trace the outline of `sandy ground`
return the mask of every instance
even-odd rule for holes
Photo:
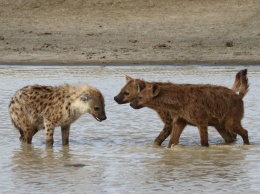
[[[106,65],[113,64],[202,64],[260,64],[260,4],[259,0],[157,0],[47,0],[43,1],[35,0],[0,0],[0,64],[69,64],[73,65],[82,64],[102,64]]]

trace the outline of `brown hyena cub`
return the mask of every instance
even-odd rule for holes
[[[157,110],[159,108],[169,111],[173,120],[171,138],[169,142],[169,147],[174,144],[177,144],[181,133],[187,124],[190,124],[198,127],[200,133],[201,143],[202,146],[208,146],[208,126],[216,126],[223,128],[231,133],[239,134],[243,138],[244,144],[249,144],[248,133],[241,125],[241,121],[243,117],[244,113],[243,98],[248,91],[249,86],[247,77],[243,75],[241,81],[239,89],[238,87],[239,94],[234,93],[237,89],[235,84],[234,86],[233,91],[223,86],[195,84],[177,84],[169,83],[164,85],[155,83],[146,83],[144,89],[139,94],[137,98],[129,104],[135,109],[147,107]],[[243,72],[246,74],[246,70]]]
[[[126,83],[117,96],[114,97],[114,99],[118,104],[122,104],[129,103],[135,99],[138,95],[145,87],[146,83],[155,83],[161,85],[169,84],[171,83],[151,82],[147,82],[142,79],[135,79],[128,76],[126,76]],[[172,128],[173,118],[172,118],[169,110],[162,109],[161,107],[153,107],[153,108],[158,114],[164,124],[164,126],[162,130],[158,136],[154,141],[154,145],[156,146],[160,146],[165,139],[171,134]],[[244,70],[240,70],[236,75],[234,83],[232,89],[234,92],[238,92],[239,88],[246,87],[247,82],[242,80],[247,80],[247,71],[245,68]],[[236,134],[232,133],[226,130],[224,126],[218,125],[214,126],[219,133],[225,141],[227,143],[231,143],[235,141],[236,139]],[[181,131],[175,130],[173,133],[180,136],[181,135]],[[189,85],[191,84],[187,84],[185,85]]]
[[[82,114],[87,113],[91,114],[98,121],[106,120],[104,98],[98,89],[92,87],[86,84],[72,85],[65,84],[57,87],[36,85],[27,86],[17,91],[10,101],[9,111],[12,122],[19,131],[21,136],[20,140],[29,144],[31,144],[33,136],[41,129],[45,129],[46,135],[46,146],[53,146],[53,140],[54,128],[57,126],[61,126],[62,138],[62,144],[67,145],[69,141],[69,137],[70,125],[82,115]]]

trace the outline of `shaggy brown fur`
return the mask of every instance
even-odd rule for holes
[[[243,98],[247,92],[249,87],[247,77],[244,76],[240,81],[239,94],[237,94],[233,91],[223,86],[207,85],[194,84],[190,85],[184,84],[165,84],[165,85],[153,83],[146,83],[146,87],[142,90],[136,99],[129,104],[134,108],[137,109],[144,107],[148,107],[156,110],[159,108],[169,111],[173,120],[173,128],[169,144],[169,148],[173,144],[177,144],[181,133],[187,124],[191,124],[197,126],[199,129],[201,140],[201,146],[208,146],[208,133],[207,126],[214,126],[218,129],[219,128],[228,130],[231,134],[234,133],[238,134],[243,138],[244,144],[249,144],[248,133],[241,125],[241,121],[244,113]],[[237,90],[236,82],[233,89]],[[241,74],[244,72],[246,76],[246,69]]]
[[[126,84],[121,90],[118,95],[114,97],[114,100],[119,104],[123,104],[128,103],[132,101],[137,97],[141,90],[145,89],[145,81],[141,79],[134,79],[128,76],[126,76]],[[172,123],[173,121],[171,116],[170,111],[163,109],[159,107],[154,107],[155,110],[158,114],[161,119],[164,123],[164,126],[162,130],[158,136],[154,141],[154,145],[159,146],[160,146],[165,139],[171,134],[172,128]],[[232,89],[233,91],[237,92],[239,91],[239,87],[245,87],[245,83],[247,83],[247,69],[239,71],[236,75],[236,76]],[[215,127],[220,134],[222,136],[226,143],[231,143],[235,141],[236,139],[236,134],[232,134],[228,131],[222,126],[216,125]],[[182,131],[175,130],[173,135],[176,136],[177,141],[182,132]],[[168,83],[154,82],[152,83],[161,84],[166,84]]]
[[[69,137],[70,125],[84,113],[90,113],[96,120],[101,121],[106,119],[105,110],[104,99],[99,90],[88,85],[83,84],[74,86],[68,85],[64,85],[56,87],[36,85],[27,86],[17,91],[10,101],[9,110],[10,115],[13,125],[19,130],[21,135],[20,140],[29,144],[31,144],[33,136],[41,129],[45,128],[46,134],[46,146],[53,146],[53,140],[54,128],[57,126],[61,126],[62,138],[62,144],[67,145],[69,141]]]

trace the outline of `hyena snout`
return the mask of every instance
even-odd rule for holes
[[[142,106],[138,105],[138,100],[135,100],[131,102],[130,105],[132,108],[137,109],[144,108]]]
[[[127,102],[124,102],[122,95],[118,94],[118,95],[114,97],[114,100],[119,104],[123,104]]]
[[[100,122],[107,119],[105,111],[103,111],[98,108],[94,108],[94,110],[92,114],[95,119]]]

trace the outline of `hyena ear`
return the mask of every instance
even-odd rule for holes
[[[153,84],[152,87],[152,96],[155,97],[159,94],[160,90],[160,86],[156,84]]]
[[[90,96],[87,94],[82,94],[82,97],[81,95],[80,100],[85,102],[86,101],[90,99]]]
[[[141,89],[140,84],[138,83],[136,83],[136,85],[138,93],[140,93]]]
[[[127,84],[130,80],[134,79],[127,75],[125,76],[126,82]]]
[[[145,81],[141,80],[139,80],[135,82],[135,84],[137,88],[138,92],[141,92],[145,87],[146,86]]]

